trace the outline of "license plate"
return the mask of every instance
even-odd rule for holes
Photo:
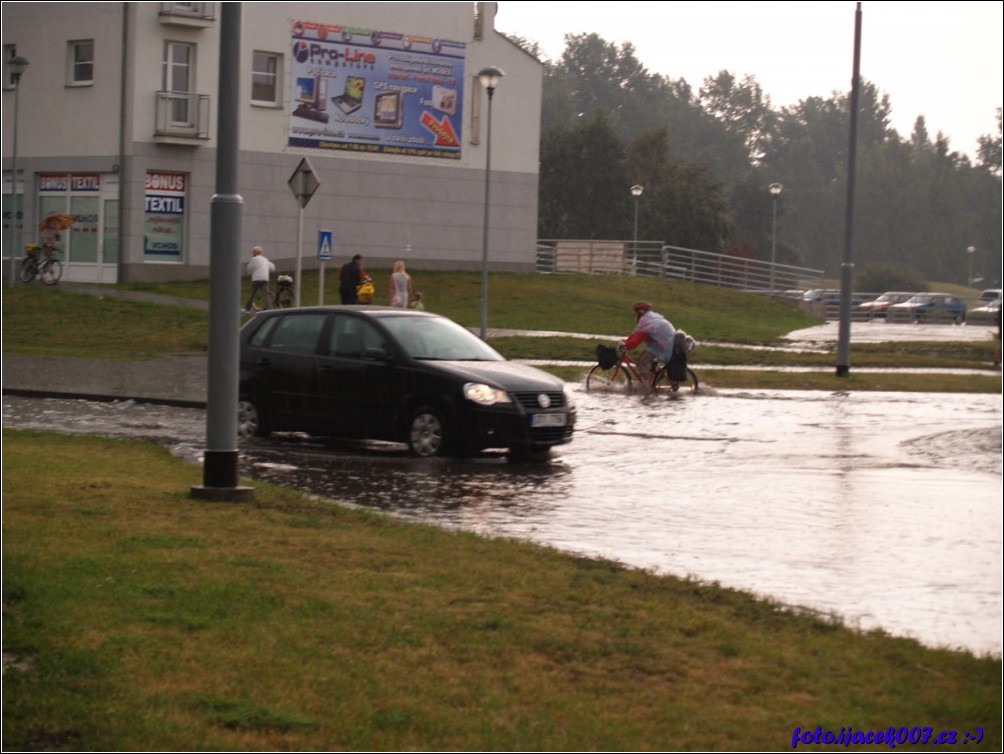
[[[568,416],[564,413],[538,413],[531,416],[531,427],[562,427],[566,425]]]

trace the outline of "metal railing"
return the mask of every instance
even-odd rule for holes
[[[577,272],[591,274],[609,274],[657,277],[687,281],[764,293],[818,287],[824,275],[824,271],[665,245],[660,242],[644,241],[603,241],[542,239],[537,243],[536,271],[543,273]]]
[[[186,138],[204,140],[209,139],[210,95],[165,91],[156,91],[155,96],[155,136]]]

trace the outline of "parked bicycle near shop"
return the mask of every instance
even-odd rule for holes
[[[31,243],[25,246],[25,255],[21,261],[19,271],[19,278],[22,283],[31,283],[37,278],[47,285],[55,285],[62,276],[62,262],[55,256],[59,253],[57,249],[47,250],[46,255],[41,254],[41,250],[37,244]]]

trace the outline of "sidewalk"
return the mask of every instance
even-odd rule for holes
[[[202,407],[206,405],[208,376],[207,357],[203,355],[190,355],[150,361],[109,361],[97,359],[69,359],[23,356],[4,356],[3,361],[3,393],[43,397],[76,398],[99,400],[131,400],[189,407]]]

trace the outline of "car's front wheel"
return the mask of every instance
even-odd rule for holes
[[[256,436],[260,437],[269,435],[268,428],[258,408],[254,402],[247,398],[241,398],[238,403],[238,436],[243,439],[251,438]]]
[[[445,424],[438,412],[429,408],[422,408],[414,413],[408,428],[407,443],[411,454],[418,457],[431,457],[443,453],[446,447],[447,435]]]

